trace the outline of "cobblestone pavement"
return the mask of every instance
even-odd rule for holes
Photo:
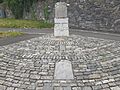
[[[5,46],[0,46],[0,90],[120,90],[120,42],[118,41],[101,39],[90,37],[85,37],[78,35],[72,35],[69,37],[55,37],[51,34],[47,34],[40,37],[31,39],[32,40],[23,41]],[[56,63],[62,61],[66,60],[71,62],[72,66],[73,78],[75,79],[56,79],[54,78],[55,70]]]

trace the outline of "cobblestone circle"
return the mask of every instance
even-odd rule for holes
[[[11,44],[6,46],[0,46],[0,90],[44,90],[44,88],[48,86],[50,88],[47,90],[120,90],[120,42],[118,41],[109,40],[101,39],[90,37],[85,37],[77,35],[72,35],[68,37],[55,37],[51,34],[47,34],[40,37],[34,38],[26,41],[22,41],[18,43]],[[55,66],[57,62],[61,61],[62,60],[67,60],[71,62],[72,63],[72,67],[74,79],[68,80],[58,80],[54,79]]]

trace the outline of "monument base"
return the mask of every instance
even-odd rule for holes
[[[54,29],[54,36],[69,36],[69,29],[68,22],[68,18],[55,18],[54,20],[55,24]]]

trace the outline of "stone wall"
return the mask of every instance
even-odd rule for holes
[[[112,31],[120,32],[120,0],[69,0],[70,5],[69,10],[68,17],[69,15],[70,21],[70,25],[71,27],[75,27],[84,29],[95,30]]]
[[[90,30],[96,30],[109,31],[120,32],[120,0],[66,0],[62,0],[70,4],[70,6],[68,8],[69,25],[72,28],[78,28]],[[50,8],[49,20],[53,22],[54,14],[54,4],[58,1],[56,0],[48,0],[48,4]],[[37,10],[41,10],[40,8]],[[37,12],[39,13],[42,11]],[[44,15],[43,16],[44,18]]]
[[[53,22],[54,14],[54,1],[52,0],[48,0],[47,4],[44,0],[38,0],[38,2],[34,4],[32,5],[34,6],[31,6],[29,14],[28,12],[24,12],[24,18],[27,19],[34,19],[41,20],[45,20],[45,13],[44,9],[45,11],[45,7],[49,7],[50,13],[48,10],[49,14],[48,17],[50,18],[48,20],[52,22]]]

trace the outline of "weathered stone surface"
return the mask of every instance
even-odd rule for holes
[[[7,89],[5,90],[14,90],[14,87],[7,87]]]
[[[6,86],[0,85],[0,89],[2,90],[6,90]]]
[[[55,79],[75,79],[73,77],[72,66],[70,61],[62,60],[61,61],[56,63],[55,70],[54,80]]]
[[[68,3],[71,5],[68,8],[68,17],[70,18],[69,21],[69,26],[73,28],[78,28],[90,30],[96,30],[107,31],[120,32],[119,27],[120,29],[120,17],[119,19],[120,15],[120,4],[119,6],[120,1],[118,0],[99,0],[101,1],[95,0],[74,0],[76,1],[71,0],[67,0],[67,4]],[[50,18],[53,22],[54,17],[54,13],[50,12],[53,14],[50,14]],[[52,7],[53,2],[52,5],[50,2],[50,6]],[[51,7],[51,11],[55,9],[52,8]],[[52,2],[52,0],[48,1],[51,2]],[[64,1],[65,3],[65,0]]]
[[[118,86],[114,87],[111,87],[111,90],[120,90],[120,87]]]
[[[68,24],[55,24],[54,29],[54,36],[69,36],[69,29]]]
[[[92,90],[92,88],[90,87],[84,87],[83,90]]]
[[[71,90],[71,87],[54,87],[54,90]]]
[[[100,0],[102,1],[94,0],[80,0],[82,1],[76,0],[78,1],[69,0],[70,5],[68,11],[68,16],[70,19],[70,26],[74,28],[76,27],[81,28],[87,29],[90,30],[92,29],[93,30],[111,31],[113,31],[120,32],[119,30],[120,24],[118,23],[120,23],[119,19],[120,15],[120,10],[118,9],[120,6],[120,5],[117,4],[120,3],[120,1],[116,0]],[[118,21],[117,22],[117,23],[114,22]]]
[[[51,83],[45,83],[44,86],[43,90],[53,90],[53,87]]]
[[[55,18],[67,18],[67,4],[64,2],[59,2],[55,4]]]

